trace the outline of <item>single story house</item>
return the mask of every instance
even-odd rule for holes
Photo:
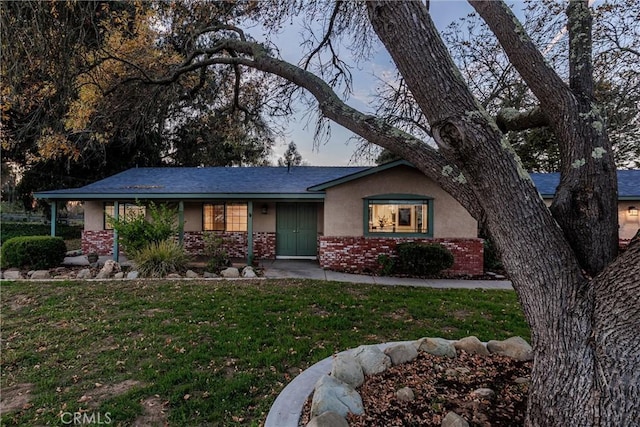
[[[80,188],[40,192],[34,196],[51,201],[54,220],[57,201],[80,200],[84,202],[85,218],[82,245],[84,253],[112,254],[117,258],[119,248],[107,221],[107,215],[118,216],[140,209],[135,202],[169,203],[177,208],[180,238],[189,253],[198,254],[203,250],[203,233],[216,233],[225,239],[226,248],[232,257],[249,259],[316,258],[322,267],[339,271],[358,272],[376,269],[378,255],[391,253],[400,241],[440,242],[453,253],[455,261],[450,273],[460,275],[478,275],[483,273],[483,242],[478,236],[478,223],[457,201],[408,162],[400,160],[374,167],[220,167],[196,168],[134,168]],[[634,171],[619,171],[621,239],[630,239],[638,228],[637,211],[630,208],[640,206],[640,170]],[[551,200],[558,182],[559,174],[531,174],[544,199]],[[51,232],[55,233],[55,220]]]

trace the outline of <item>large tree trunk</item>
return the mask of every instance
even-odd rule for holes
[[[593,270],[598,271],[611,259],[611,195],[594,195],[594,187],[615,194],[615,187],[606,186],[610,179],[599,180],[588,175],[586,193],[603,205],[595,213],[609,225],[575,232],[572,228],[593,222],[589,205],[570,203],[571,216],[580,220],[565,221],[562,230],[543,204],[514,153],[495,124],[475,101],[459,74],[437,32],[424,5],[417,2],[372,2],[367,4],[373,28],[387,48],[432,127],[441,153],[454,164],[459,166],[484,210],[491,235],[495,239],[522,303],[525,315],[531,326],[535,357],[527,423],[536,426],[566,426],[617,425],[618,420],[638,420],[637,373],[640,359],[629,349],[604,347],[604,341],[609,340],[612,314],[601,313],[601,292],[611,280],[602,275],[590,282],[581,270],[581,264],[591,265],[590,257],[581,250],[577,255],[570,242],[576,245],[584,244],[586,239],[575,239],[574,235],[583,235],[588,231],[604,237],[605,256]],[[629,333],[631,328],[640,329],[637,307],[628,306],[635,301],[628,297],[616,301],[615,311],[629,313],[619,330],[625,344],[635,349],[640,343],[637,336]],[[577,139],[581,150],[588,150],[592,133],[583,128],[592,122],[581,120],[565,126],[572,135],[566,146],[571,148]],[[571,174],[567,179],[580,198],[585,191],[580,188],[582,174]],[[588,172],[601,171],[615,174],[597,155],[586,160],[598,164]],[[555,112],[569,110],[575,116],[581,114],[575,107],[564,105],[556,108]],[[613,416],[617,408],[629,408],[629,413]],[[614,277],[624,264],[611,266]],[[587,240],[587,248],[593,249],[594,236]],[[629,286],[621,285],[620,293],[631,290]],[[631,358],[622,361],[623,352]]]

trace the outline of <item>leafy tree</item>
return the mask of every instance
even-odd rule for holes
[[[169,67],[167,75],[160,78],[141,75],[141,80],[158,84],[196,74],[215,64],[252,68],[276,75],[309,92],[316,100],[323,117],[344,126],[365,139],[406,159],[460,201],[479,221],[484,222],[499,249],[532,329],[535,357],[527,416],[527,425],[628,425],[640,418],[640,341],[637,332],[640,328],[639,273],[640,244],[634,244],[617,259],[617,198],[614,154],[594,90],[592,47],[593,21],[586,0],[569,1],[566,10],[568,38],[566,81],[561,70],[554,69],[508,7],[501,1],[469,1],[495,35],[514,69],[518,72],[539,103],[558,144],[561,180],[550,210],[545,206],[509,141],[480,101],[474,96],[451,57],[429,15],[428,6],[420,2],[315,2],[308,4],[275,4],[263,15],[266,24],[275,27],[292,14],[305,12],[310,20],[324,22],[324,36],[319,37],[300,66],[281,60],[263,45],[250,40],[238,26],[241,20],[229,20],[222,33],[219,28],[202,27],[193,39],[201,43],[176,67]],[[430,145],[417,130],[411,133],[378,116],[363,113],[347,105],[333,89],[349,89],[349,71],[335,54],[342,35],[366,57],[372,29],[392,58],[408,92],[416,100],[416,128],[424,127],[433,137],[438,149]]]
[[[161,85],[150,85],[137,74],[143,70],[146,77],[159,75],[169,67],[177,67],[193,41],[191,36],[197,25],[216,25],[227,16],[238,16],[246,13],[248,6],[217,3],[112,2],[108,1],[25,2],[0,2],[3,59],[0,71],[2,78],[0,135],[2,147],[2,161],[21,165],[26,173],[19,189],[26,205],[31,205],[31,192],[56,187],[77,186],[133,166],[259,164],[269,156],[276,126],[265,119],[267,110],[277,115],[287,106],[273,103],[271,96],[279,92],[262,73],[211,67],[202,75],[168,81]]]
[[[284,157],[280,157],[277,162],[280,167],[286,166],[286,167],[290,168],[293,166],[298,166],[303,163],[302,156],[298,151],[296,145],[292,140],[289,144],[287,149],[284,154]]]

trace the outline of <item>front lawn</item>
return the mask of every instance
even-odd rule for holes
[[[529,332],[513,291],[453,290],[377,286],[300,280],[244,281],[155,281],[65,282],[6,282],[1,284],[1,381],[3,405],[10,395],[30,396],[31,400],[19,402],[18,409],[2,414],[1,425],[66,425],[73,416],[113,425],[167,423],[172,426],[223,425],[261,425],[274,399],[286,384],[303,369],[332,354],[358,345],[436,336],[455,339],[474,334],[484,341],[519,335],[529,340]]]

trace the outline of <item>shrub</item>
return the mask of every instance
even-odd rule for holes
[[[4,242],[11,238],[26,236],[34,236],[38,235],[43,236],[50,236],[50,225],[40,224],[28,224],[3,222],[0,231],[0,242]],[[62,224],[56,224],[56,235],[63,238],[65,240],[80,239],[81,237],[83,226],[73,226]]]
[[[231,263],[228,253],[224,248],[225,241],[222,237],[218,236],[214,233],[203,233],[204,247],[204,255],[208,258],[207,267],[206,265],[207,271],[213,272],[217,272],[221,269],[230,265]]]
[[[395,264],[395,259],[390,256],[386,254],[380,254],[377,258],[378,268],[378,272],[380,275],[387,276],[392,274],[394,270]]]
[[[402,243],[397,245],[396,250],[398,255],[397,266],[400,271],[406,274],[418,276],[435,276],[443,270],[453,266],[454,260],[453,256],[450,251],[443,246],[439,244],[407,243]]]
[[[66,246],[62,238],[49,236],[25,236],[23,237],[15,237],[8,240],[2,245],[1,252],[1,263],[2,268],[13,267],[21,268],[26,267],[33,269],[45,269],[55,267],[60,265],[64,259],[66,252]]]
[[[488,238],[484,240],[484,270],[503,270],[503,266],[500,254],[498,250],[493,241]]]
[[[144,277],[152,277],[156,278],[163,277],[171,273],[177,273],[185,270],[189,259],[182,246],[172,240],[165,240],[158,242],[152,242],[135,253],[134,257],[139,273]]]
[[[177,232],[176,220],[177,216],[176,211],[165,205],[158,206],[151,201],[148,206],[150,220],[147,220],[145,213],[133,214],[120,218],[108,217],[108,223],[117,231],[119,240],[127,252],[134,258],[136,253],[146,247],[151,243],[159,243],[168,239]]]

